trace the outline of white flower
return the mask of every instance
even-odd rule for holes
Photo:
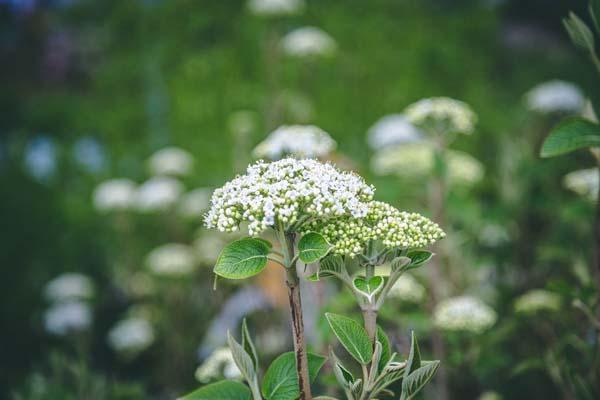
[[[137,317],[132,317],[119,322],[108,332],[108,343],[115,351],[133,354],[138,353],[146,349],[153,343],[155,338],[153,329],[150,323],[145,319]]]
[[[382,117],[368,130],[368,143],[372,149],[377,150],[393,145],[417,142],[423,140],[422,133],[414,126],[401,114],[393,114]]]
[[[283,228],[289,228],[300,219],[301,223],[305,218],[316,217],[323,219],[344,216],[362,217],[366,215],[375,189],[366,184],[362,178],[352,172],[341,172],[330,164],[324,164],[312,159],[299,160],[287,158],[282,160],[269,163],[260,161],[249,166],[245,175],[240,175],[221,188],[215,190],[211,200],[211,207],[205,219],[206,228],[215,228],[223,232],[232,232],[238,230],[241,222],[248,222],[249,235],[257,235],[268,228],[279,225]],[[301,226],[293,227],[299,230]]]
[[[388,297],[397,299],[404,302],[413,303],[419,303],[424,300],[426,293],[425,288],[411,275],[407,274],[403,274],[392,287],[388,293]]]
[[[59,302],[73,300],[90,299],[94,294],[94,288],[90,279],[84,275],[76,273],[65,273],[48,282],[45,287],[44,292],[46,299],[52,302]]]
[[[69,333],[82,331],[86,329],[90,326],[92,318],[92,313],[90,307],[85,303],[77,301],[62,301],[51,306],[44,314],[44,320],[45,328],[49,333],[57,335],[65,335]]]
[[[466,331],[474,333],[481,333],[489,328],[496,322],[497,316],[494,310],[477,298],[466,296],[461,296],[444,300],[437,305],[434,311],[434,324],[441,329],[449,331]]]
[[[252,14],[259,16],[264,16],[268,17],[273,16],[279,16],[296,14],[302,11],[305,6],[304,0],[248,0],[248,8]]]
[[[230,349],[225,347],[216,349],[197,369],[195,373],[195,376],[198,381],[202,383],[207,383],[213,380],[223,377],[227,379],[237,379],[241,378],[241,373],[234,360]]]
[[[148,161],[150,173],[156,176],[165,175],[183,176],[187,175],[191,172],[193,165],[193,158],[189,152],[177,147],[167,147],[155,152]]]
[[[144,212],[163,211],[174,205],[183,191],[183,187],[181,183],[175,179],[168,177],[154,177],[143,183],[138,189],[136,193],[136,208],[140,211]]]
[[[158,247],[152,250],[146,257],[146,265],[154,274],[166,276],[179,276],[188,274],[193,271],[196,264],[193,249],[189,246],[176,243],[170,243]]]
[[[558,294],[542,289],[535,289],[529,291],[517,298],[514,305],[516,313],[525,314],[533,314],[538,312],[547,311],[553,312],[559,310],[561,306],[561,299]]]
[[[212,190],[207,188],[199,188],[186,193],[182,196],[179,202],[178,210],[181,215],[188,218],[197,218],[202,216],[205,211],[207,211],[210,206],[210,198],[212,194]]]
[[[573,113],[579,112],[584,106],[585,100],[582,92],[577,86],[571,83],[558,80],[554,80],[539,84],[526,93],[525,98],[526,105],[530,110],[542,113],[552,113],[556,112]]]
[[[93,202],[96,209],[102,212],[117,210],[117,211],[130,209],[134,205],[136,193],[136,184],[132,181],[128,179],[112,179],[103,182],[98,185],[94,191],[93,196]]]
[[[287,155],[291,155],[303,158],[324,157],[334,150],[336,146],[336,142],[324,130],[312,125],[285,125],[278,128],[274,131],[262,142],[255,148],[253,153],[256,158],[267,158],[273,160],[279,159]]]
[[[425,143],[412,143],[410,144],[400,145],[384,149],[376,153],[372,159],[371,166],[375,174],[382,175],[394,174],[401,177],[415,179],[421,179],[426,178],[433,173],[435,164],[435,156],[433,147]],[[446,157],[447,175],[448,181],[452,184],[469,186],[479,182],[483,177],[484,173],[482,164],[477,159],[466,153],[454,150],[445,150]]]
[[[284,36],[281,42],[281,46],[283,50],[287,55],[295,57],[312,57],[327,56],[333,54],[336,50],[337,46],[335,40],[328,34],[319,28],[313,27],[303,27],[294,30]]]
[[[571,172],[565,175],[563,181],[563,185],[568,189],[578,194],[587,198],[592,201],[596,201],[599,189],[599,172],[597,168],[592,168],[588,169],[584,169]]]
[[[471,134],[473,132],[477,117],[469,105],[461,101],[445,97],[432,97],[434,98],[423,99],[407,107],[404,114],[411,123],[427,132],[434,132],[438,134],[455,133]]]

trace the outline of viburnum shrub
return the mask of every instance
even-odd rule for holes
[[[331,350],[329,356],[335,376],[348,400],[375,399],[390,392],[389,385],[402,379],[400,400],[412,399],[435,374],[440,361],[421,361],[416,337],[412,334],[410,354],[406,360],[392,352],[386,334],[377,324],[377,314],[392,286],[404,272],[422,266],[433,254],[423,249],[445,235],[436,224],[419,214],[402,212],[388,204],[373,200],[374,189],[355,173],[341,171],[330,164],[324,164],[315,160],[287,158],[269,163],[260,161],[248,167],[246,174],[237,177],[215,192],[205,222],[207,226],[225,232],[247,229],[250,236],[233,242],[224,248],[214,267],[215,276],[230,279],[245,279],[260,273],[271,259],[285,269],[291,313],[294,350],[275,359],[260,381],[258,356],[244,321],[240,344],[228,332],[228,341],[234,360],[247,384],[227,380],[204,386],[182,399],[281,400],[312,399],[311,384],[327,358],[306,352],[297,262],[305,264],[318,263],[318,270],[308,281],[314,281],[330,276],[338,278],[352,291],[364,315],[364,325],[344,316],[328,313],[326,317],[333,332],[347,351],[362,367],[363,377],[355,378]],[[268,230],[273,230],[278,243],[274,244],[258,236]],[[376,267],[390,263],[390,274],[376,273]],[[319,396],[314,399],[334,399],[327,396]]]

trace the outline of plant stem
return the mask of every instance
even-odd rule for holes
[[[599,186],[599,190],[596,201],[596,206],[594,224],[594,244],[595,244],[593,253],[594,257],[594,275],[596,280],[597,288],[600,292],[600,184]],[[596,315],[600,320],[600,307],[597,307]],[[600,160],[599,165],[597,169],[599,174],[598,178],[600,181]]]
[[[286,282],[288,289],[289,302],[291,313],[292,325],[294,348],[300,395],[299,400],[312,400],[308,368],[308,362],[307,353],[305,345],[303,317],[300,290],[300,283],[296,268],[296,263],[294,260],[286,269]],[[290,257],[294,253],[295,241],[295,233],[286,233],[285,236],[287,248],[287,253]]]
[[[373,301],[369,301],[362,309],[363,316],[365,328],[371,342],[374,346],[375,342],[377,325],[376,326],[377,318],[377,312],[374,306]],[[366,280],[367,282],[373,277],[374,273],[374,266],[367,263],[366,267]]]

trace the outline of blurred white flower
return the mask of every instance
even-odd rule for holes
[[[24,160],[25,170],[34,178],[43,182],[48,180],[55,174],[57,165],[57,146],[52,138],[45,136],[39,136],[29,141],[25,149]]]
[[[193,164],[193,157],[189,152],[177,147],[167,147],[155,152],[148,161],[149,170],[151,174],[156,176],[165,175],[183,176],[187,175],[191,172]]]
[[[112,179],[103,182],[98,185],[94,191],[93,196],[93,202],[96,209],[102,212],[117,210],[126,210],[131,208],[135,204],[136,190],[136,184],[132,181],[128,179]]]
[[[262,142],[255,148],[253,153],[256,158],[267,158],[272,160],[276,160],[282,158],[287,155],[291,155],[303,158],[324,157],[334,150],[336,146],[336,142],[323,130],[313,125],[285,125],[278,128],[274,131]]]
[[[210,199],[212,194],[212,190],[207,188],[199,188],[184,194],[179,201],[178,212],[183,216],[189,218],[200,218],[203,214],[210,206]]]
[[[477,298],[468,296],[459,296],[441,301],[436,307],[434,311],[434,322],[436,326],[443,330],[452,331],[466,331],[474,333],[481,333],[491,327],[497,321],[497,315],[494,310]]]
[[[599,181],[599,173],[597,168],[592,168],[588,169],[584,169],[571,172],[565,175],[563,179],[563,185],[568,189],[592,201],[596,201],[598,194],[600,182]]]
[[[574,113],[579,112],[584,106],[585,101],[582,91],[575,85],[568,82],[558,80],[554,80],[539,84],[526,93],[525,98],[526,105],[530,110],[542,113],[551,113],[555,112]]]
[[[376,153],[372,159],[371,166],[375,174],[382,175],[393,174],[402,177],[416,179],[425,178],[431,175],[434,170],[434,148],[426,143],[412,143],[386,148]],[[447,178],[451,184],[464,185],[471,185],[477,183],[483,178],[484,172],[482,164],[476,159],[468,154],[463,152],[452,150],[446,150]]]
[[[368,143],[372,149],[377,150],[393,145],[417,142],[423,139],[422,133],[415,127],[401,114],[391,114],[383,117],[376,122],[368,131]]]
[[[405,109],[404,114],[411,123],[418,127],[428,131],[432,130],[437,133],[456,133],[471,134],[474,129],[477,117],[469,105],[461,101],[445,97],[435,97],[420,100],[410,105]]]
[[[281,42],[281,46],[285,54],[295,57],[312,57],[327,56],[333,54],[337,48],[336,42],[331,36],[321,29],[316,27],[303,27],[294,30],[285,35]]]
[[[234,360],[230,349],[226,347],[215,349],[215,351],[196,369],[195,376],[198,381],[202,383],[206,383],[223,377],[227,379],[237,379],[241,378],[241,373]]]
[[[534,314],[538,312],[548,311],[551,312],[558,311],[561,306],[561,299],[558,294],[542,289],[535,289],[527,292],[516,299],[514,306],[516,312],[522,314]]]
[[[263,16],[270,17],[275,16],[292,15],[303,11],[305,4],[304,0],[248,0],[248,8],[251,13],[258,16]]]
[[[91,280],[87,276],[76,273],[64,273],[53,279],[46,284],[44,290],[44,294],[47,300],[53,302],[59,302],[73,300],[90,299],[94,294],[94,288]]]
[[[397,299],[403,302],[414,303],[420,303],[425,297],[426,292],[424,287],[411,275],[407,274],[403,274],[392,287],[388,293],[388,297]]]
[[[173,206],[177,201],[183,190],[183,186],[178,180],[168,177],[154,177],[141,184],[136,193],[136,208],[140,211],[144,212],[163,211]]]
[[[106,154],[102,145],[93,137],[83,137],[76,141],[73,148],[73,159],[88,172],[94,174],[100,172],[106,165]]]
[[[108,343],[115,351],[132,354],[138,353],[146,349],[153,343],[155,338],[153,329],[150,323],[145,319],[137,317],[131,317],[123,320],[117,323],[108,333]]]
[[[69,333],[82,331],[87,329],[90,325],[92,320],[92,313],[88,304],[77,301],[62,301],[51,306],[44,314],[44,323],[46,331],[52,334],[59,335],[65,335]]]
[[[189,246],[182,244],[174,243],[170,243],[158,247],[152,250],[146,257],[146,264],[150,271],[157,275],[168,276],[179,276],[188,274],[193,271],[196,261],[193,249]]]

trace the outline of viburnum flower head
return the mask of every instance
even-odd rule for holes
[[[360,218],[366,216],[374,193],[374,188],[366,183],[361,177],[351,172],[342,172],[331,164],[311,159],[296,160],[290,157],[270,163],[261,160],[249,166],[245,175],[240,175],[214,192],[211,201],[211,207],[205,218],[206,228],[215,228],[224,232],[232,232],[238,230],[241,223],[247,222],[249,235],[257,235],[268,228],[279,226],[287,230],[295,224],[295,229],[302,230],[302,225],[315,218],[320,220],[345,216]]]
[[[416,126],[422,128],[426,131],[430,129],[443,133],[457,133],[470,134],[473,132],[477,117],[469,105],[461,101],[445,97],[435,97],[420,100],[407,107],[404,113],[408,120]]]
[[[332,251],[337,254],[346,255],[353,257],[364,252],[370,241],[381,241],[386,248],[399,248],[403,249],[420,248],[427,246],[444,237],[446,235],[437,224],[417,213],[403,212],[384,202],[374,201],[369,204],[369,210],[364,218],[351,218],[345,217],[333,219],[324,222],[318,221],[313,222],[306,227],[306,231],[314,231],[322,234],[333,247]]]
[[[336,143],[327,132],[314,125],[283,125],[274,131],[262,142],[254,149],[254,156],[258,158],[267,158],[272,160],[276,160],[289,155],[303,158],[322,157],[326,156],[336,148]]]
[[[528,108],[532,111],[549,114],[552,113],[575,113],[581,110],[584,106],[585,102],[585,98],[580,88],[569,82],[557,80],[551,80],[537,85],[525,94],[525,102]]]

